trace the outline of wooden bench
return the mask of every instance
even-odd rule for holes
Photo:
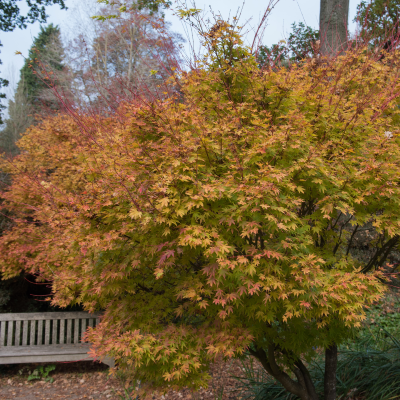
[[[81,343],[81,337],[88,327],[93,327],[98,324],[100,314],[90,314],[86,312],[49,312],[47,313],[16,313],[0,314],[0,364],[9,364],[51,362],[80,361],[94,359],[87,354],[90,348],[90,343]],[[114,368],[114,360],[108,357],[100,361]]]

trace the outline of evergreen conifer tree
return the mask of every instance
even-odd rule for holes
[[[14,96],[8,103],[8,117],[5,121],[5,127],[0,133],[0,149],[11,155],[15,154],[17,150],[15,143],[25,131],[34,121],[35,118],[49,110],[55,111],[59,109],[59,106],[55,99],[48,95],[49,86],[42,72],[44,67],[47,71],[51,71],[58,72],[64,70],[63,59],[63,49],[59,27],[49,23],[48,27],[42,27],[38,35],[35,39],[23,66],[21,70],[20,77]]]
[[[63,58],[63,49],[59,27],[49,23],[47,27],[42,27],[38,35],[35,39],[23,66],[21,70],[21,80],[18,86],[25,85],[27,97],[33,107],[35,112],[40,112],[44,108],[49,107],[54,110],[58,108],[58,104],[41,98],[42,93],[49,88],[49,84],[46,82],[42,73],[43,67],[48,71],[61,71],[64,69]]]
[[[62,9],[66,9],[64,2],[64,0],[26,0],[26,5],[25,9],[26,13],[21,13],[20,7],[15,0],[0,0],[0,31],[7,32],[11,32],[16,28],[25,29],[27,25],[38,21],[41,23],[45,23],[48,16],[46,14],[46,6],[55,4],[59,4]],[[9,80],[0,77],[0,89],[9,85]],[[0,104],[0,124],[3,124],[3,118],[2,111],[5,107],[4,105]],[[0,93],[0,99],[6,97],[4,93]],[[0,66],[2,63],[0,59]],[[2,46],[1,42],[0,46]]]

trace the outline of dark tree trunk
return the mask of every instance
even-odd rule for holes
[[[292,379],[288,374],[284,372],[276,362],[275,355],[275,344],[268,345],[268,351],[266,352],[261,347],[256,350],[249,349],[249,352],[259,360],[267,372],[272,376],[289,392],[297,396],[302,400],[319,400],[319,399],[310,375],[307,369],[299,358],[292,369],[292,370],[298,380]]]
[[[324,400],[336,400],[336,377],[337,365],[338,351],[335,343],[325,350],[325,363],[324,396]]]
[[[347,29],[349,9],[349,0],[320,0],[320,35],[321,45],[320,47],[322,56],[334,56],[340,53],[346,48],[347,40]]]

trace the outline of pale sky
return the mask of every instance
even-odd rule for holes
[[[303,22],[314,28],[318,28],[319,18],[320,0],[281,0],[269,17],[263,43],[269,45],[276,43],[287,35],[293,22]],[[15,55],[15,51],[19,51],[26,56],[34,38],[39,32],[39,24],[35,23],[24,30],[17,29],[10,33],[0,32],[0,40],[3,45],[0,49],[0,58],[4,63],[0,66],[1,76],[16,84],[19,79],[19,73],[24,61],[22,55]],[[243,4],[243,0],[196,0],[196,7],[208,11],[211,7],[214,12],[220,13],[225,18],[234,15]],[[249,21],[247,28],[256,27],[267,6],[269,0],[245,0],[241,22]],[[59,5],[48,7],[48,23],[52,23],[60,26],[62,32],[64,27],[71,23],[71,11],[60,10]],[[172,23],[172,30],[179,32],[185,37],[185,31],[180,20],[167,10],[166,19]],[[356,13],[356,8],[361,0],[350,0],[349,27],[350,32],[355,32],[355,24],[352,22]],[[89,0],[65,0],[66,6],[72,9],[75,3]],[[19,4],[24,8],[25,0]]]

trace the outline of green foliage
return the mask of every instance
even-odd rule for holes
[[[26,15],[21,15],[19,6],[17,3],[18,0],[0,0],[0,31],[7,32],[13,31],[16,27],[21,28],[26,28],[27,24],[36,22],[45,23],[47,18],[45,11],[45,7],[49,5],[58,4],[60,5],[62,9],[66,9],[64,0],[27,0],[26,2],[28,6],[28,11]],[[0,77],[0,88],[8,86],[8,81]],[[0,124],[2,124],[2,118],[1,111],[5,107],[0,104]],[[5,97],[5,93],[0,93],[0,99]]]
[[[8,103],[8,117],[5,121],[5,126],[0,132],[0,151],[5,153],[9,156],[15,156],[18,152],[17,142],[26,130],[34,121],[33,113],[34,109],[28,97],[27,88],[24,82],[24,78],[22,77],[19,83],[13,99],[10,99]]]
[[[386,332],[390,335],[400,338],[400,299],[397,293],[389,293],[382,301],[371,306],[366,312],[367,319],[364,323],[364,328],[361,330],[360,335],[372,335],[376,337],[381,337]]]
[[[0,78],[0,89],[9,85],[9,81],[3,78]],[[3,111],[6,107],[2,104],[0,104],[0,125],[4,123],[2,113],[2,109]],[[1,99],[5,99],[6,97],[5,93],[0,93],[0,102],[1,100]],[[3,45],[0,41],[0,47],[4,46]],[[0,65],[2,65],[2,61],[0,59]]]
[[[135,388],[130,386],[130,387],[122,389],[124,390],[124,393],[122,394],[117,394],[117,397],[121,400],[138,400],[140,399],[139,395],[135,394],[134,395],[135,389]]]
[[[20,15],[20,6],[16,4],[18,0],[1,0],[0,5],[0,30],[6,32],[12,31],[17,27],[22,28],[26,28],[27,24],[33,23],[37,21],[41,23],[45,23],[47,18],[44,7],[55,4],[59,4],[62,9],[66,9],[64,0],[33,0],[27,1],[28,11],[26,15]]]
[[[170,0],[140,0],[127,2],[121,1],[115,2],[117,1],[103,0],[96,0],[100,3],[111,6],[118,6],[117,12],[120,13],[126,12],[130,10],[135,9],[141,10],[145,9],[149,10],[150,14],[158,13],[164,8],[169,8],[171,4],[172,4]],[[116,18],[119,15],[115,14],[109,14],[105,15],[100,15],[92,16],[92,18],[100,21],[104,21],[108,19]]]
[[[123,394],[116,393],[113,389],[114,394],[121,400],[139,400],[140,398],[141,381],[132,382],[130,379],[129,374],[126,374],[122,369],[117,369],[115,372],[115,377],[121,382],[121,386],[124,386]]]
[[[285,61],[286,62],[298,62],[306,58],[311,57],[318,51],[319,45],[319,31],[305,25],[305,24],[301,22],[297,24],[293,22],[292,29],[287,40],[288,41],[282,40],[277,44],[272,45],[271,47],[261,46],[258,51],[257,59],[261,67],[266,65],[278,63]]]
[[[40,366],[33,371],[32,374],[29,375],[27,379],[29,381],[33,380],[42,379],[47,382],[53,383],[54,379],[48,375],[53,371],[57,368],[56,367],[55,365],[48,365],[46,366]]]
[[[61,40],[59,27],[50,24],[45,27],[41,26],[39,34],[34,40],[28,56],[25,60],[24,65],[21,70],[21,78],[19,86],[17,90],[26,90],[27,99],[33,106],[34,110],[39,111],[46,103],[39,99],[40,94],[43,90],[48,88],[48,85],[39,72],[44,68],[53,71],[60,71],[64,68],[63,59],[63,50]],[[47,57],[47,65],[43,65],[43,60],[47,54],[51,56]],[[53,104],[50,106],[54,108]],[[58,51],[53,50],[58,49]]]
[[[361,35],[371,42],[372,45],[383,44],[391,45],[388,41],[397,36],[399,32],[399,20],[400,0],[374,0],[370,1],[363,0],[357,7],[357,15],[355,19],[359,24],[361,28]]]
[[[8,86],[9,85],[9,81],[3,78],[0,78],[0,89]],[[2,104],[0,104],[0,124],[1,126],[3,124],[3,120],[2,109],[3,111],[6,107]],[[5,93],[0,93],[0,102],[1,100],[1,99],[5,99],[6,97]],[[4,46],[3,45],[0,41],[0,47]],[[2,65],[2,61],[0,59],[0,65]]]
[[[197,9],[193,8],[191,9],[184,10],[182,9],[178,10],[178,15],[181,19],[188,18],[192,17],[201,11],[201,9]]]
[[[254,64],[254,58],[248,48],[244,46],[243,41],[236,27],[223,20],[217,20],[208,32],[202,32],[202,36],[206,43],[204,43],[208,50],[208,54],[204,59],[203,67],[212,71],[217,72],[220,78],[225,84],[230,86],[234,81],[238,90],[241,85],[240,80],[236,80],[231,73],[234,67],[246,61],[250,64]],[[188,16],[197,14],[198,10],[188,10]],[[247,81],[246,78],[243,83],[243,90],[245,88]]]
[[[400,387],[398,383],[400,379],[400,341],[386,332],[381,331],[377,336],[369,334],[339,349],[339,354],[337,372],[337,399],[362,398],[370,400],[387,400],[400,397]],[[235,377],[241,384],[239,391],[243,399],[264,400],[293,400],[299,398],[288,393],[279,383],[261,369],[255,367],[254,363],[250,358],[250,362],[242,362],[245,377]],[[316,387],[317,392],[323,399],[324,387],[324,361],[322,357],[312,362],[309,369]]]

